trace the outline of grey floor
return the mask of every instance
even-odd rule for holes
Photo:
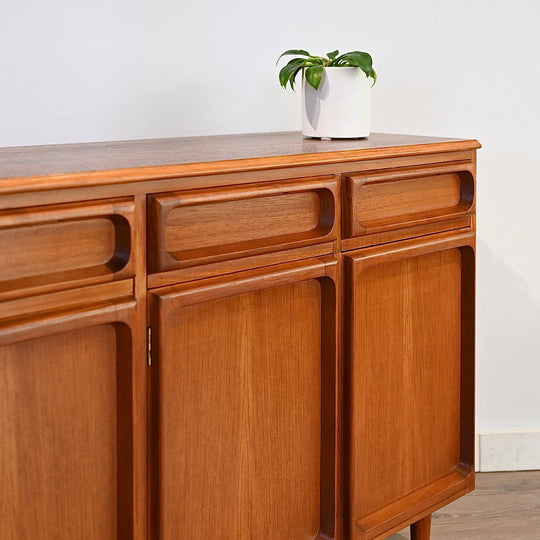
[[[540,540],[540,471],[525,471],[527,472],[476,473],[476,490],[441,509],[433,515],[431,540]],[[388,540],[410,540],[409,531],[406,529],[388,538]]]

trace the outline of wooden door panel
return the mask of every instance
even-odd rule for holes
[[[153,485],[153,538],[167,539],[186,538],[249,539],[253,538],[302,539],[333,536],[335,510],[335,318],[336,302],[334,281],[326,276],[328,265],[304,262],[277,267],[273,270],[247,272],[235,277],[207,280],[197,285],[174,287],[154,295],[153,322],[159,335],[159,356],[153,358],[153,444],[155,481]]]
[[[351,538],[377,538],[380,532],[391,525],[390,518],[405,520],[419,510],[419,505],[425,509],[447,497],[472,485],[472,387],[470,382],[474,348],[470,328],[464,328],[462,323],[473,324],[474,297],[469,295],[474,283],[474,269],[470,263],[472,248],[471,235],[449,236],[440,239],[409,242],[354,252],[346,259],[347,285],[353,296],[347,311],[350,328],[346,343],[349,359],[346,373],[345,432],[349,434],[345,443],[345,472],[348,496],[347,507]]]
[[[133,302],[127,302],[114,306],[109,305],[82,312],[66,312],[48,317],[0,325],[0,430],[4,435],[0,440],[0,477],[3,483],[0,498],[0,519],[3,540],[18,540],[43,538],[66,539],[127,539],[133,537],[132,434],[132,405],[131,394]]]

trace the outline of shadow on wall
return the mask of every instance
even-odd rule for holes
[[[528,294],[526,281],[515,272],[507,263],[496,257],[489,247],[481,238],[477,242],[477,430],[507,430],[540,427],[538,413],[540,398],[540,305]]]

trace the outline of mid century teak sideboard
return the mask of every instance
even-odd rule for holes
[[[474,384],[475,172],[477,141],[377,134],[365,140],[308,141],[296,132],[6,148],[0,150],[0,516],[2,540],[44,539],[135,540],[264,540],[380,540],[409,525],[415,540],[430,538],[430,513],[474,488]]]

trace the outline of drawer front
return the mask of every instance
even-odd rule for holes
[[[472,212],[474,200],[474,173],[472,167],[465,165],[455,165],[450,166],[392,170],[383,172],[354,174],[345,178],[347,196],[344,205],[344,232],[346,237],[352,237],[445,220]]]
[[[0,299],[6,299],[24,290],[24,295],[63,288],[122,279],[133,275],[134,258],[132,252],[135,212],[134,202],[128,198],[90,203],[65,204],[0,211],[0,242],[3,252],[0,262]]]
[[[149,196],[149,240],[148,251],[150,273],[250,256],[336,240],[336,219],[337,181],[331,176],[261,184],[205,189]]]

